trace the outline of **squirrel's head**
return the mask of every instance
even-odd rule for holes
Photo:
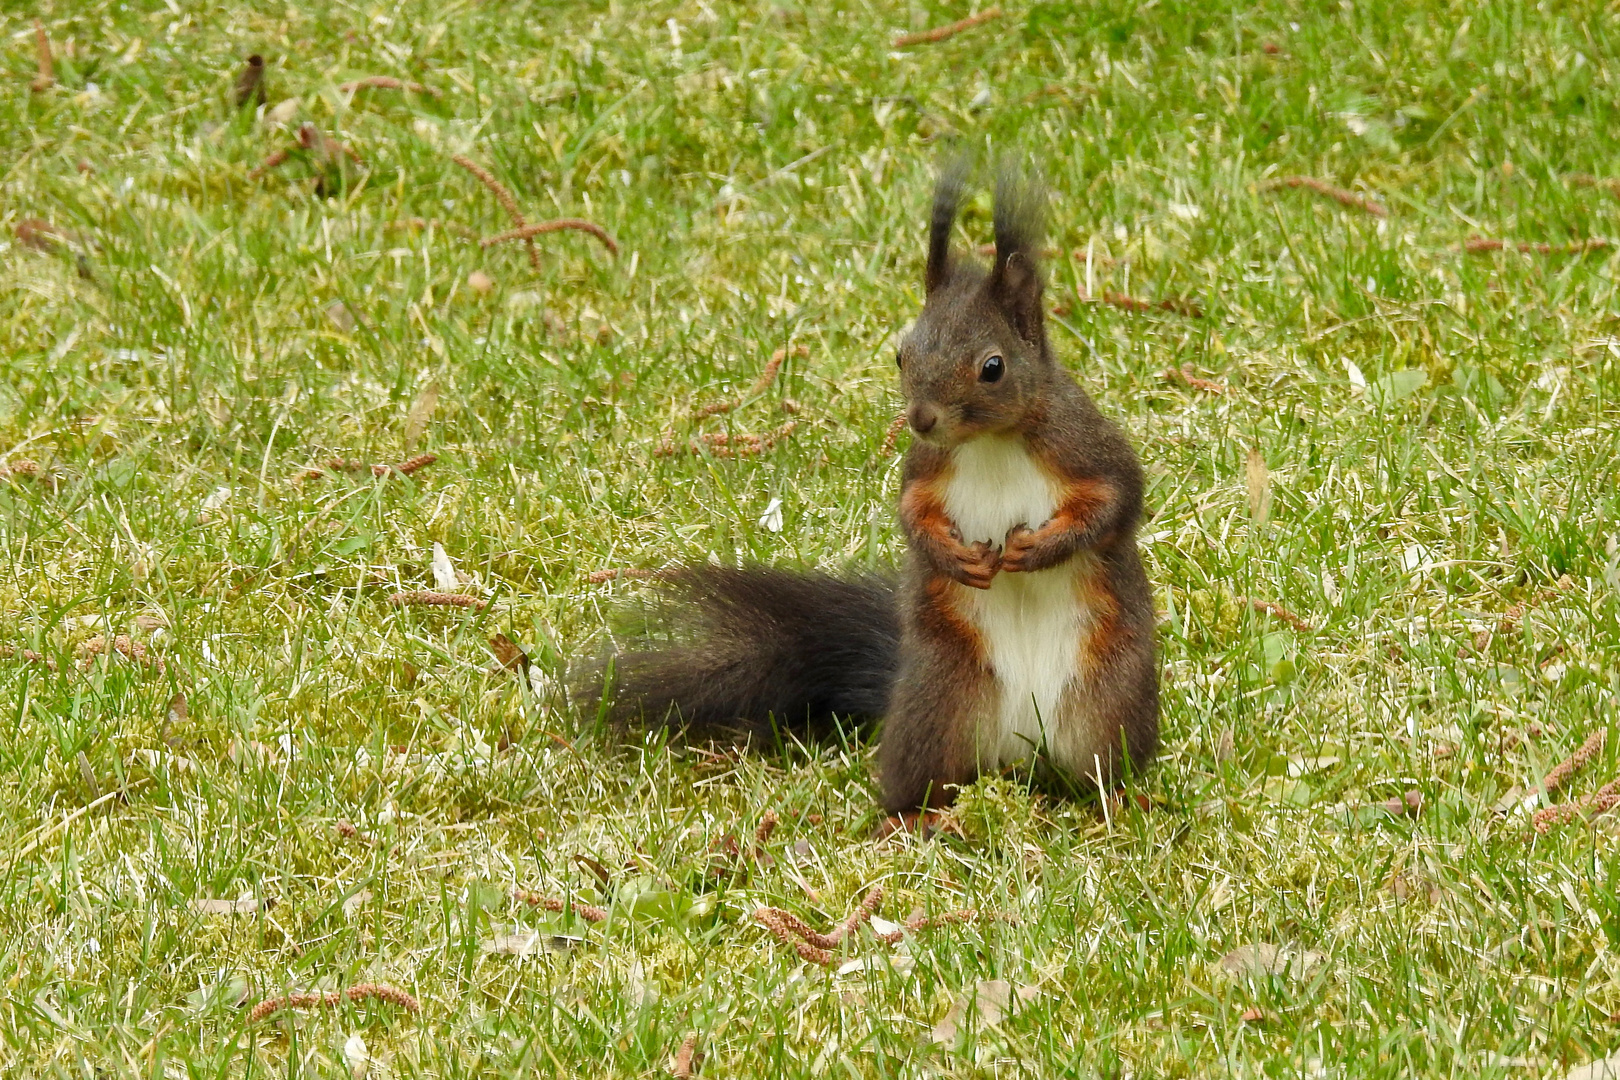
[[[989,273],[973,263],[953,259],[949,241],[963,187],[963,171],[960,167],[944,172],[935,193],[925,283],[925,308],[900,345],[897,358],[909,425],[916,436],[935,445],[953,447],[977,436],[1021,429],[1031,410],[1044,400],[1055,371],[1044,327],[1043,285],[1037,261],[1041,231],[1040,190],[1003,171],[997,183],[994,212],[996,254]]]

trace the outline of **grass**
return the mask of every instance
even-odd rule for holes
[[[1620,1040],[1615,828],[1603,819],[1548,830],[1491,809],[1612,723],[1616,673],[1617,251],[1465,253],[1470,236],[1553,244],[1620,237],[1615,194],[1567,178],[1619,174],[1620,19],[1611,5],[1025,3],[948,41],[895,52],[892,36],[967,16],[957,4],[625,3],[78,3],[44,8],[58,82],[36,93],[32,10],[1,12],[0,462],[37,461],[54,482],[1,481],[0,680],[0,1050],[10,1075],[116,1076],[665,1075],[682,1039],[696,1035],[702,1076],[1536,1076],[1608,1054]],[[964,840],[876,843],[870,743],[857,738],[739,758],[614,738],[558,700],[564,665],[599,650],[642,583],[587,584],[588,571],[709,558],[851,566],[895,561],[892,339],[917,309],[930,169],[950,140],[1038,160],[1052,185],[1054,341],[1104,409],[1127,426],[1152,475],[1144,548],[1163,614],[1164,751],[1120,807],[1046,800],[999,779],[964,795]],[[920,932],[893,948],[862,932],[841,956],[894,958],[839,975],[801,961],[750,918],[768,903],[826,929],[880,883],[887,918],[973,906],[1000,917]],[[467,241],[511,224],[455,153],[489,167],[531,220],[584,216],[619,239],[620,257],[572,231],[489,250]],[[421,1012],[372,1001],[247,1024],[243,1001],[369,982],[409,990]],[[1036,990],[1027,1007],[936,1046],[931,1027],[991,978]],[[437,541],[488,609],[393,608],[390,593],[430,587]],[[256,180],[248,174],[306,119],[354,148],[364,165],[328,168],[302,151]],[[791,407],[799,427],[760,455],[654,454],[660,440],[779,429]],[[1256,943],[1322,955],[1283,975],[1230,978],[1220,959]],[[331,458],[395,463],[421,451],[439,459],[413,476],[297,476]],[[269,121],[229,104],[231,81],[249,52],[266,55]],[[514,927],[581,939],[526,959],[482,951]],[[1272,179],[1317,177],[1386,203],[1382,219]],[[771,386],[727,414],[693,419],[703,405],[744,395],[775,350],[800,345]],[[598,925],[512,900],[518,887],[609,907]],[[723,854],[769,811],[783,817],[758,865]],[[1589,795],[1617,771],[1613,741],[1553,799]],[[87,641],[124,632],[164,666],[105,653],[79,669]],[[1195,302],[1203,317],[1092,302],[1080,291]],[[534,658],[529,681],[490,667],[497,632]],[[364,74],[416,79],[444,95],[337,88]],[[210,914],[194,900],[274,899],[256,914]],[[16,226],[43,218],[69,240],[24,245]],[[1310,623],[1300,631],[1238,599],[1273,601]],[[963,224],[963,244],[989,239],[982,197]],[[1424,798],[1416,817],[1376,807],[1411,790]],[[1185,364],[1226,393],[1164,377]]]

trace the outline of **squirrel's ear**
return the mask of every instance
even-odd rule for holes
[[[967,168],[966,159],[958,159],[946,165],[942,170],[935,190],[931,215],[928,253],[925,274],[925,295],[933,294],[951,275],[950,238],[965,182]]]
[[[1044,312],[1042,303],[1043,285],[1037,261],[1043,226],[1043,190],[1039,184],[1020,180],[1009,165],[1004,164],[997,180],[994,209],[996,252],[994,269],[986,284],[987,295],[1009,321],[1021,338],[1038,347],[1043,339]]]
[[[1043,284],[1036,265],[1028,252],[1014,251],[1005,258],[998,257],[996,266],[985,286],[990,300],[1006,318],[1020,338],[1037,347],[1042,343],[1044,330]]]

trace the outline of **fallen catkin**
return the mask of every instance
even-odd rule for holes
[[[1002,11],[999,6],[993,6],[976,14],[950,24],[927,30],[901,34],[893,40],[893,48],[903,48],[921,44],[929,44],[944,41],[962,32],[973,28],[1000,17]]]
[[[532,247],[532,238],[537,235],[564,230],[582,231],[595,236],[616,257],[619,252],[619,243],[601,226],[588,220],[573,218],[565,218],[542,222],[522,224],[515,228],[481,240],[479,245],[485,248],[516,239],[526,240]]]
[[[1267,183],[1267,188],[1287,187],[1292,188],[1304,188],[1332,199],[1349,208],[1356,209],[1380,218],[1388,216],[1389,210],[1381,203],[1319,179],[1306,176],[1287,176]]]
[[[390,605],[395,607],[412,606],[482,608],[487,606],[486,601],[474,596],[424,590],[398,592],[391,594],[388,601]]]
[[[514,898],[533,907],[537,907],[556,913],[571,911],[587,922],[595,924],[606,920],[607,914],[605,909],[592,905],[565,902],[564,900],[529,890],[515,889],[512,893]]]
[[[260,1002],[248,1013],[247,1024],[254,1024],[277,1012],[288,1009],[332,1008],[345,999],[356,1003],[369,999],[388,1002],[413,1013],[420,1013],[420,1005],[416,998],[407,992],[391,986],[369,983],[355,985],[342,992],[308,993],[290,994],[270,998]]]

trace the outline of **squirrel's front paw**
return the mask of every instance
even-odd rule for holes
[[[999,568],[1009,572],[1025,572],[1044,568],[1046,562],[1043,558],[1044,552],[1039,533],[1020,524],[1009,531],[1003,545]]]
[[[954,580],[977,589],[989,589],[995,574],[1001,567],[1000,557],[997,551],[986,542],[981,541],[971,546],[960,545],[950,553],[954,563],[946,570]]]

